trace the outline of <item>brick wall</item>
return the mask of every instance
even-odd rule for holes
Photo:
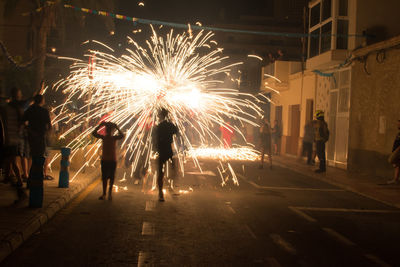
[[[400,49],[390,49],[385,52],[380,53],[377,57],[377,52],[371,52],[365,62],[356,61],[353,66],[352,71],[351,98],[350,124],[349,137],[349,170],[358,171],[365,171],[378,176],[391,176],[392,168],[387,162],[387,158],[391,151],[392,144],[397,131],[397,121],[400,117]]]

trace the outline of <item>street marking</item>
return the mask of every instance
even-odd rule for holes
[[[288,208],[301,217],[305,219],[310,222],[315,223],[317,222],[317,220],[310,216],[298,209],[299,208],[289,206]]]
[[[322,228],[326,233],[330,235],[338,241],[339,241],[349,246],[355,246],[355,243],[350,240],[344,236],[342,235],[330,228]]]
[[[270,234],[271,239],[273,240],[275,244],[276,244],[283,249],[289,253],[293,255],[296,255],[297,253],[296,249],[289,243],[283,239],[280,235],[276,234]]]
[[[386,267],[392,267],[390,266],[392,265],[388,264],[376,256],[372,254],[365,254],[364,256],[370,260],[372,261],[379,266]]]
[[[147,200],[146,202],[145,211],[153,211],[155,209],[156,205],[155,201],[151,200]]]
[[[386,214],[395,213],[400,213],[400,210],[380,210],[370,209],[372,210],[366,209],[355,209],[335,208],[325,208],[311,207],[307,207],[295,206],[297,207],[292,207],[299,210],[317,211],[336,212],[343,212],[362,213],[382,213]]]
[[[246,180],[248,183],[252,185],[256,188],[260,188],[262,187],[257,184],[251,181],[248,181]]]
[[[142,231],[142,235],[154,235],[155,233],[155,225],[152,223],[147,222],[143,222]]]
[[[265,186],[261,186],[251,181],[249,181],[247,182],[259,189],[278,190],[283,190],[302,191],[310,191],[329,192],[343,192],[347,190],[339,189],[333,189],[315,188],[306,188],[288,187],[281,187]]]
[[[281,266],[278,261],[274,258],[267,258],[268,265],[271,267],[281,267]]]
[[[246,181],[250,184],[259,189],[278,190],[283,190],[302,191],[309,191],[328,192],[344,192],[347,191],[343,189],[315,188],[288,187],[283,187],[265,186],[261,186],[252,181],[248,181],[247,178],[239,174],[236,175],[238,176]]]
[[[206,171],[202,172],[186,172],[186,174],[197,175],[201,175],[212,176],[216,176],[216,174],[214,172],[210,171]]]
[[[101,180],[99,179],[97,179],[92,183],[82,192],[76,198],[71,201],[69,205],[62,210],[62,214],[70,214],[74,208],[80,204],[88,195],[88,194],[92,192],[95,187],[99,184]]]
[[[149,261],[150,257],[149,258],[149,253],[145,253],[147,252],[140,251],[138,257],[138,267],[150,266],[154,266],[154,264]]]
[[[229,210],[234,214],[236,214],[236,211],[230,206],[228,206],[228,210]]]
[[[292,171],[298,173],[298,174],[308,176],[306,177],[311,178],[322,181],[341,188],[345,189],[345,191],[348,191],[359,195],[376,201],[384,204],[391,207],[400,208],[400,204],[398,203],[391,203],[388,201],[383,200],[370,194],[361,192],[360,190],[350,185],[346,185],[342,183],[334,181],[330,179],[321,178],[326,176],[321,176],[317,174],[308,172],[304,174],[304,171],[299,170],[299,168],[294,167],[289,164],[285,164],[275,161],[275,164],[284,168]]]
[[[256,235],[254,233],[248,225],[245,225],[245,227],[251,236],[255,239],[257,239]]]

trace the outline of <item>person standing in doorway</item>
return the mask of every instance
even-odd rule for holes
[[[173,135],[178,135],[178,129],[175,124],[174,124],[168,120],[168,110],[162,108],[159,114],[160,123],[156,126],[154,134],[155,150],[159,153],[158,162],[158,177],[157,181],[159,192],[159,201],[164,202],[163,185],[164,171],[164,167],[170,158],[172,161],[173,153],[171,145],[173,141]],[[175,168],[175,164],[173,164],[173,168]]]
[[[103,194],[99,198],[100,201],[106,199],[107,185],[108,180],[110,180],[108,193],[108,199],[112,201],[112,192],[114,181],[116,169],[117,162],[116,151],[116,144],[117,140],[124,138],[124,134],[122,132],[115,123],[109,122],[101,122],[94,130],[92,133],[93,136],[97,138],[102,139],[102,151],[101,166],[103,189]],[[117,129],[117,135],[113,135],[113,129]],[[102,132],[103,126],[105,134],[99,134],[99,132]]]
[[[262,122],[260,129],[260,144],[261,160],[259,168],[263,170],[264,159],[265,153],[267,154],[269,159],[270,165],[270,169],[272,169],[272,132],[270,124],[267,117],[263,117]]]
[[[394,141],[392,149],[392,153],[389,159],[389,162],[393,165],[394,169],[394,175],[393,179],[388,181],[387,184],[395,184],[399,182],[400,172],[400,118],[397,123],[397,126],[399,131]]]
[[[325,144],[329,139],[329,132],[327,124],[324,119],[324,112],[320,110],[316,110],[316,118],[315,127],[314,138],[316,145],[316,153],[319,160],[319,168],[314,172],[321,173],[326,172],[326,161],[325,148]]]
[[[279,155],[281,137],[282,135],[282,130],[281,126],[278,121],[279,120],[275,120],[274,123],[274,125],[272,129],[273,147],[273,152],[275,155]]]

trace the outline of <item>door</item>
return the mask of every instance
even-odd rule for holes
[[[283,132],[282,117],[282,106],[276,106],[275,109],[275,121],[276,119],[278,123],[281,128],[280,127],[281,134],[282,136]],[[279,155],[281,152],[281,139],[283,138],[279,138],[278,140],[277,138],[277,151]]]
[[[313,103],[313,99],[307,99],[306,102],[306,122],[308,121],[312,121],[313,119],[314,110]]]
[[[349,123],[350,93],[350,70],[344,70],[334,74],[334,76],[329,96],[329,111],[328,126],[330,133],[330,137],[327,146],[327,158],[329,163],[338,167],[342,167],[346,168],[348,156],[348,145]]]
[[[290,105],[289,108],[289,135],[287,138],[287,140],[286,153],[294,155],[297,155],[298,151],[298,145],[300,130],[300,105]]]

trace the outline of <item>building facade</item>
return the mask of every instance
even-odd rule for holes
[[[324,110],[330,133],[330,138],[327,144],[327,161],[329,165],[356,171],[362,170],[386,177],[391,170],[387,160],[396,131],[398,108],[395,104],[399,102],[399,71],[398,65],[399,51],[391,48],[398,46],[398,35],[400,35],[399,19],[396,13],[400,5],[399,1],[389,0],[382,4],[368,0],[314,0],[309,2],[308,23],[309,29],[308,33],[307,58],[303,71],[293,74],[289,67],[284,75],[273,71],[290,62],[276,62],[263,70],[283,80],[279,83],[268,77],[264,78],[261,89],[272,92],[272,98],[275,105],[272,109],[271,120],[282,119],[283,133],[281,152],[299,156],[301,149],[302,130],[306,121],[310,119],[315,110]],[[265,83],[280,93],[275,93],[267,87]]]

